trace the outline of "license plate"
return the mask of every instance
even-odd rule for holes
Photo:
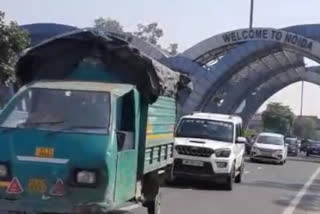
[[[54,150],[53,148],[45,147],[37,147],[36,150],[35,155],[36,157],[47,158],[53,158],[54,156]]]
[[[28,188],[29,192],[42,193],[46,192],[47,188],[46,180],[44,179],[39,179],[33,178],[29,180],[28,184]]]
[[[262,155],[268,156],[272,156],[273,153],[271,152],[262,152]]]
[[[205,164],[201,161],[191,160],[184,160],[182,162],[184,165],[197,166],[201,167]]]

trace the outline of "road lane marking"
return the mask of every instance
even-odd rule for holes
[[[244,174],[246,174],[250,173],[250,171],[245,171]]]
[[[258,170],[261,170],[263,168],[261,167],[257,167]]]
[[[136,204],[131,205],[126,207],[123,207],[117,210],[127,211],[135,209],[140,207],[140,205]]]
[[[293,214],[293,213],[303,197],[307,192],[308,189],[312,184],[320,172],[320,167],[317,168],[317,169],[307,182],[305,183],[303,187],[298,193],[295,197],[290,203],[288,207],[284,210],[283,214]]]

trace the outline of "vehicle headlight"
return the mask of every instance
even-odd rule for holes
[[[218,157],[222,157],[226,158],[230,156],[231,152],[231,150],[229,149],[220,149],[215,151],[215,156]]]
[[[6,165],[0,164],[0,179],[2,176],[2,178],[7,176],[8,174],[8,169]]]
[[[96,173],[92,171],[82,170],[80,171],[78,171],[76,175],[76,179],[77,183],[82,184],[95,184],[96,182]]]

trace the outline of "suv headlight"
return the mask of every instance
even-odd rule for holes
[[[96,173],[93,171],[83,170],[76,172],[76,182],[80,184],[95,184],[96,182]]]
[[[231,152],[231,150],[229,149],[220,149],[215,151],[215,156],[219,158],[219,157],[228,158],[230,156]]]
[[[7,177],[8,173],[8,169],[6,165],[0,164],[0,178],[2,178]]]

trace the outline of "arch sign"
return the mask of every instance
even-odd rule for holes
[[[243,29],[222,34],[223,42],[226,43],[232,43],[244,41],[257,40],[264,40],[273,41],[295,46],[298,48],[304,49],[308,51],[312,51],[313,45],[314,40],[311,40],[297,34],[288,32],[286,31],[270,29]]]
[[[213,50],[226,46],[242,42],[253,41],[271,41],[280,43],[294,49],[297,49],[319,59],[320,59],[320,44],[318,41],[310,39],[298,34],[286,31],[269,28],[253,28],[251,29],[242,29],[228,32],[217,35],[209,38],[197,44],[184,52],[183,55],[193,60]]]

